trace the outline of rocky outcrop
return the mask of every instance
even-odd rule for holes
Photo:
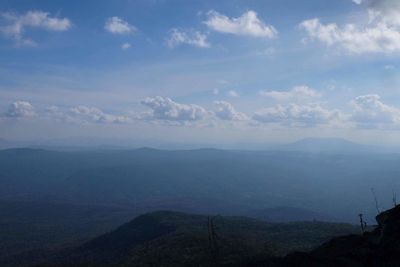
[[[392,209],[386,211],[379,214],[376,218],[378,225],[372,232],[366,232],[361,235],[350,235],[335,238],[319,247],[311,252],[307,253],[294,253],[289,255],[282,259],[273,260],[259,266],[276,266],[317,267],[321,266],[350,267],[400,267],[400,204]]]

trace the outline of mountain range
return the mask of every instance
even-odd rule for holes
[[[358,153],[369,152],[400,152],[400,147],[377,145],[368,145],[355,142],[340,138],[305,138],[289,143],[280,144],[264,143],[255,143],[247,142],[231,144],[229,143],[224,144],[204,143],[199,144],[179,143],[170,143],[153,140],[134,141],[126,139],[106,139],[86,137],[73,137],[69,138],[64,138],[47,140],[15,141],[0,139],[0,149],[15,148],[33,148],[53,150],[73,151],[82,150],[111,150],[136,149],[145,146],[159,149],[180,150],[200,149],[206,147],[210,148],[236,150],[254,150],[258,151],[263,150],[295,151],[316,152],[354,152]]]

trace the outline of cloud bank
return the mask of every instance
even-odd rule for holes
[[[329,110],[324,108],[317,104],[303,105],[291,104],[286,106],[279,105],[274,107],[266,108],[256,112],[253,116],[254,120],[261,123],[274,123],[291,126],[312,127],[323,124],[327,124],[339,118],[340,115],[338,111],[334,110]]]
[[[39,109],[27,101],[13,101],[0,116],[2,122],[12,120],[47,120],[65,123],[88,124],[129,124],[137,121],[171,123],[171,125],[212,125],[218,128],[218,122],[223,123],[222,121],[239,122],[238,127],[245,126],[260,126],[272,124],[284,127],[338,127],[352,129],[379,129],[396,130],[400,129],[400,108],[386,103],[376,94],[359,95],[350,101],[347,109],[341,109],[327,108],[321,103],[303,101],[272,105],[260,109],[256,108],[251,116],[237,110],[231,103],[222,100],[213,102],[214,108],[207,109],[199,105],[193,104],[178,103],[170,98],[158,96],[145,98],[140,103],[149,110],[145,112],[131,111],[124,114],[117,114],[113,112],[106,112],[100,108],[83,105],[68,107],[51,106],[45,109]],[[298,91],[292,89],[284,93]],[[276,99],[281,100],[281,95]],[[287,99],[286,93],[283,99]]]

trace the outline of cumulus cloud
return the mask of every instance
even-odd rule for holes
[[[32,117],[36,115],[35,110],[31,103],[24,101],[17,101],[10,104],[7,111],[6,110],[5,116],[11,118],[17,118],[28,117]]]
[[[353,3],[360,5],[363,1],[364,0],[352,0]]]
[[[107,113],[100,109],[96,107],[85,106],[83,105],[72,107],[61,107],[53,105],[46,108],[39,113],[39,116],[43,119],[51,120],[65,123],[86,124],[92,123],[101,124],[120,124],[129,123],[133,121],[132,116],[118,115]]]
[[[51,17],[48,12],[45,12],[37,10],[32,10],[22,15],[10,12],[2,13],[0,15],[0,33],[7,37],[14,39],[18,45],[35,45],[34,41],[24,36],[27,28],[32,28],[43,29],[49,31],[65,31],[69,29],[72,25],[71,21],[67,18],[63,18]]]
[[[209,114],[203,107],[193,104],[183,104],[175,102],[167,97],[155,96],[157,97],[149,97],[140,102],[151,109],[150,116],[147,118],[151,119],[180,122],[191,121],[197,121],[202,119]]]
[[[290,100],[295,101],[302,100],[313,99],[317,98],[321,96],[321,94],[307,86],[297,86],[290,89],[292,90],[286,91],[269,91],[263,90],[265,91],[260,91],[260,95],[266,97],[271,98],[275,100],[282,101],[286,101]]]
[[[167,45],[171,48],[173,48],[182,44],[185,44],[194,46],[202,48],[208,48],[211,46],[208,42],[207,39],[207,35],[204,34],[198,31],[185,31],[174,28],[175,29],[171,29],[169,36],[166,41],[167,41]]]
[[[359,1],[359,4],[366,5],[370,22],[366,24],[358,25],[350,23],[340,26],[335,23],[324,24],[317,18],[303,21],[300,26],[308,35],[309,39],[313,40],[317,40],[329,46],[336,46],[342,48],[347,51],[354,54],[369,53],[387,53],[400,52],[400,2],[391,0],[369,0],[365,1]]]
[[[311,39],[316,39],[328,45],[328,46],[337,45],[354,54],[369,53],[383,52],[387,53],[400,51],[400,34],[399,29],[395,28],[383,23],[380,23],[372,27],[361,29],[353,24],[348,24],[343,27],[339,27],[336,23],[327,24],[323,24],[317,19],[303,21],[300,27],[306,30]]]
[[[136,27],[135,27],[122,19],[116,16],[114,16],[109,18],[108,18],[105,23],[104,29],[109,32],[113,34],[126,34],[133,33],[137,30]]]
[[[225,15],[219,13],[216,11],[212,10],[207,13],[207,20],[203,22],[211,29],[218,32],[233,34],[238,35],[255,37],[264,38],[273,38],[277,36],[278,32],[272,25],[268,25],[258,18],[256,11],[249,10],[239,17],[235,18],[230,18]]]
[[[197,125],[216,124],[220,121],[243,122],[257,122],[257,124],[273,124],[288,127],[314,127],[322,125],[329,126],[349,127],[353,126],[364,129],[400,129],[400,108],[384,103],[379,95],[375,94],[357,96],[350,103],[351,109],[347,114],[335,109],[327,109],[318,103],[308,102],[285,104],[265,108],[256,112],[250,117],[239,111],[230,103],[226,101],[214,101],[214,111],[207,110],[199,105],[178,103],[167,97],[149,97],[140,102],[151,110],[145,113],[129,113],[129,115],[123,115],[107,112],[95,107],[86,106],[66,107],[51,106],[45,109],[36,109],[31,103],[24,101],[18,101],[11,103],[6,111],[0,115],[0,119],[4,120],[34,117],[35,120],[44,120],[81,124],[91,123],[106,124],[114,124],[131,123],[137,120],[152,121],[163,121],[173,125],[181,125],[193,123]],[[291,99],[285,95],[283,99]],[[277,99],[282,99],[280,95]]]
[[[248,118],[245,114],[237,111],[231,103],[224,101],[215,101],[214,104],[216,105],[217,109],[214,113],[215,113],[216,117],[222,120],[239,121],[243,120],[247,120]]]
[[[383,103],[379,95],[373,94],[357,96],[351,103],[354,109],[351,119],[360,127],[364,128],[368,128],[385,126],[392,125],[400,123],[400,109]]]
[[[335,120],[339,119],[340,115],[339,111],[335,110],[331,111],[324,108],[317,104],[303,105],[291,104],[287,106],[282,106],[280,105],[273,107],[263,109],[257,112],[253,115],[253,119],[261,123],[273,123],[292,126],[308,127],[315,126],[323,124],[327,124]]]
[[[370,22],[371,23],[383,23],[391,27],[397,27],[397,30],[400,25],[400,2],[396,0],[364,0],[363,3],[367,6]]]
[[[106,113],[99,109],[94,107],[80,106],[76,106],[78,107],[71,108],[69,111],[68,116],[81,122],[107,123],[125,123],[130,121],[129,117],[123,116],[118,116]]]

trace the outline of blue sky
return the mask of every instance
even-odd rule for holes
[[[0,12],[0,137],[6,139],[31,140],[83,136],[97,138],[123,138],[137,141],[149,139],[170,142],[205,143],[266,143],[285,142],[307,137],[342,137],[368,143],[376,143],[379,139],[389,144],[400,143],[398,132],[400,128],[399,78],[400,26],[400,4],[393,0],[361,0],[203,1],[146,0],[140,1],[35,1],[1,0]]]

